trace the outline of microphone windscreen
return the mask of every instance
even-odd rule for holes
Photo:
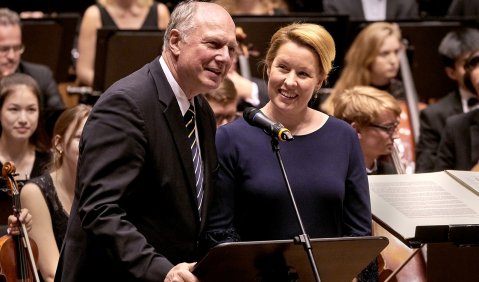
[[[252,123],[256,114],[260,112],[260,110],[253,107],[247,107],[243,112],[243,116],[246,121],[251,125],[253,125]]]

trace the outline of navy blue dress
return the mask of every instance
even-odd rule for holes
[[[283,142],[279,144],[281,157],[307,234],[314,238],[372,235],[371,224],[372,220],[367,176],[359,141],[356,133],[348,123],[330,116],[324,126],[311,134],[295,136],[293,142]],[[301,233],[285,182],[276,155],[273,151],[270,137],[261,130],[246,123],[245,119],[241,118],[219,128],[216,137],[216,143],[220,167],[217,180],[218,190],[216,197],[219,207],[210,218],[209,227],[216,231],[229,228],[235,229],[242,241],[292,239]]]

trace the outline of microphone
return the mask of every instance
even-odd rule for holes
[[[294,139],[290,131],[281,124],[282,123],[272,121],[258,109],[252,107],[248,107],[243,111],[243,116],[247,123],[253,126],[261,128],[267,134],[281,141],[291,141]]]

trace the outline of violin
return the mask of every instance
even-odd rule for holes
[[[36,265],[38,257],[38,249],[35,242],[29,238],[25,225],[18,220],[19,224],[19,235],[10,235],[10,234],[0,237],[0,280],[8,282],[40,282]],[[6,181],[9,195],[11,195],[13,199],[13,212],[18,218],[21,210],[19,189],[14,178],[16,174],[16,169],[13,163],[7,161],[2,168],[2,174]]]

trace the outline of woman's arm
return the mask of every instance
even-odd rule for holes
[[[37,266],[45,282],[53,282],[59,258],[59,251],[54,236],[50,211],[49,210],[44,197],[38,186],[33,183],[27,183],[22,189],[20,196],[22,206],[30,211],[34,219],[32,223],[32,227],[29,233],[31,239],[33,239],[37,245],[39,254]]]

